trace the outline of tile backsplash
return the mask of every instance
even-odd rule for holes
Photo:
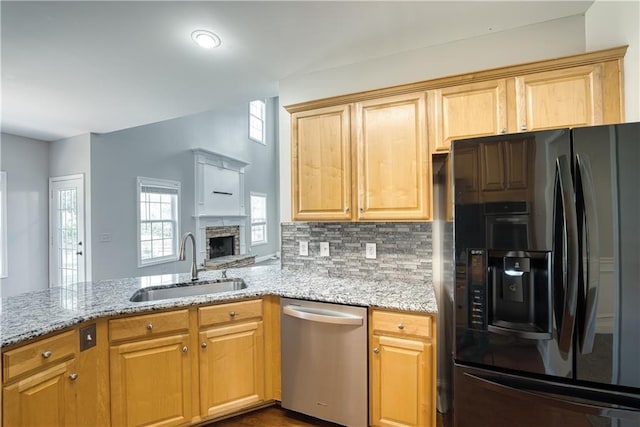
[[[419,283],[432,280],[432,222],[392,223],[348,223],[290,222],[281,224],[281,263],[283,269],[302,270],[337,277],[351,277],[378,280],[396,280]],[[376,259],[365,259],[365,243],[376,243]],[[320,242],[329,242],[330,257],[320,256]],[[308,241],[308,256],[299,256],[299,241]]]

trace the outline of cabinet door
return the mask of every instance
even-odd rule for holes
[[[298,113],[292,115],[292,216],[294,220],[351,220],[351,166],[350,107],[346,105],[319,109]]]
[[[200,389],[201,409],[203,417],[214,417],[232,412],[264,400],[264,356],[263,325],[261,321],[226,326],[214,327],[200,333]]]
[[[429,91],[431,119],[430,123],[432,152],[449,152],[452,140],[467,138],[495,135],[507,132],[506,91],[506,80],[498,80],[450,87]]]
[[[480,146],[481,158],[481,165],[480,178],[482,191],[480,197],[481,201],[488,202],[504,201],[508,200],[515,201],[527,200],[532,188],[533,183],[530,183],[534,158],[534,143],[528,139],[488,142],[483,142]]]
[[[455,184],[456,197],[456,201],[463,204],[470,203],[477,203],[479,199],[479,187],[478,150],[476,145],[462,148],[457,148],[455,152],[455,162],[456,166],[455,175],[455,181],[451,180]],[[453,177],[452,165],[450,173]]]
[[[420,220],[431,219],[431,186],[430,161],[426,138],[425,93],[419,93],[366,101],[356,104],[357,128],[357,146],[358,220]]]
[[[75,378],[75,361],[71,360],[56,365],[27,377],[3,389],[3,425],[8,426],[76,426],[76,403]]]
[[[602,64],[595,64],[567,69],[544,72],[515,77],[516,111],[517,129],[511,130],[524,131],[534,131],[553,128],[586,126],[599,124],[603,124],[603,117]]]
[[[373,335],[372,340],[373,354],[371,360],[372,371],[371,380],[371,425],[376,426],[431,426],[435,426],[434,389],[435,374],[432,370],[433,365],[433,349],[431,343],[416,339],[401,338]]]
[[[191,421],[191,353],[188,333],[119,345],[111,348],[111,382],[112,420],[114,426],[167,426],[182,425]]]
[[[504,143],[500,141],[494,141],[490,142],[485,142],[480,145],[481,175],[481,187],[482,191],[501,191],[505,189],[505,174]]]

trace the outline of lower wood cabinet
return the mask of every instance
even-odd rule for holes
[[[75,359],[59,363],[34,373],[8,386],[3,388],[3,426],[77,426],[75,378],[77,378]]]
[[[256,299],[189,309],[183,309],[114,319],[109,322],[111,344],[110,353],[111,401],[112,426],[175,426],[188,425],[212,419],[251,407],[265,400],[265,327],[263,323],[263,300]],[[271,320],[273,314],[270,307],[265,313]],[[269,335],[274,335],[270,324]]]
[[[120,426],[173,426],[186,424],[191,421],[192,394],[191,380],[192,352],[189,346],[189,334],[185,333],[149,339],[114,346],[110,349],[112,417],[113,425]]]
[[[427,427],[436,425],[436,366],[435,321],[433,316],[378,310],[372,310],[370,318],[370,425],[375,426],[414,426]]]
[[[242,323],[209,328],[200,332],[200,397],[202,417],[214,417],[229,413],[260,402],[264,400],[264,383],[265,379],[263,327],[262,321],[248,321]]]
[[[80,426],[105,427],[111,425],[109,410],[109,388],[108,345],[105,320],[98,320],[87,324],[82,324],[70,330],[50,335],[3,351],[2,356],[2,413],[1,425],[9,427],[54,426]],[[81,342],[91,344],[81,346]],[[86,339],[89,334],[90,340]]]

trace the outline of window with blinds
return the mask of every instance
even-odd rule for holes
[[[138,208],[138,267],[177,260],[179,240],[180,182],[160,179],[137,177]]]

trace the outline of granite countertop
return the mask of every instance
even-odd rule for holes
[[[246,289],[196,296],[145,302],[130,302],[129,298],[137,289],[154,286],[190,282],[190,274],[173,274],[82,283],[27,293],[3,299],[0,310],[0,348],[24,341],[86,321],[98,318],[213,303],[270,295],[344,304],[394,309],[435,314],[437,310],[435,295],[430,281],[420,285],[401,282],[377,281],[330,277],[286,270],[273,266],[257,266],[228,270],[228,278],[241,277],[248,284]],[[200,272],[199,280],[221,278],[220,270]]]

